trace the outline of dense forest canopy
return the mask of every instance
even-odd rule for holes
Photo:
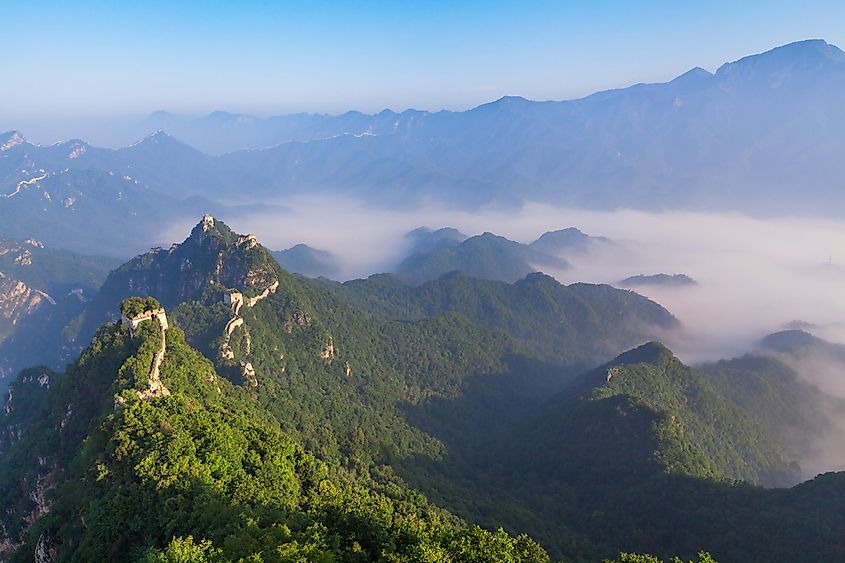
[[[695,367],[687,366],[655,338],[680,325],[665,308],[633,292],[591,284],[562,285],[549,276],[533,273],[511,284],[453,273],[414,287],[389,274],[343,284],[291,275],[251,236],[236,233],[207,215],[183,243],[141,255],[112,272],[95,298],[60,329],[81,346],[80,356],[61,373],[42,366],[21,371],[12,383],[0,422],[0,497],[4,506],[0,558],[22,562],[44,556],[47,560],[230,561],[618,561],[622,562],[697,561],[835,560],[845,547],[845,484],[842,473],[826,474],[796,486],[816,450],[809,441],[841,404],[801,379],[788,362],[763,355]],[[167,319],[139,314],[165,307]],[[119,316],[138,319],[138,328],[123,325]],[[822,400],[833,410],[811,411]]]

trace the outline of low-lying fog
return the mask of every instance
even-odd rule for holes
[[[561,271],[546,271],[563,283],[584,282],[617,284],[621,279],[638,274],[683,273],[697,281],[697,285],[677,287],[638,286],[636,290],[662,304],[681,320],[683,329],[664,335],[663,340],[684,362],[692,364],[739,356],[751,351],[763,336],[785,328],[801,328],[828,340],[845,343],[845,222],[799,218],[754,218],[737,214],[678,212],[651,213],[627,210],[604,212],[564,209],[530,203],[517,210],[490,208],[473,213],[428,206],[412,211],[388,211],[341,199],[302,199],[283,203],[294,211],[284,214],[263,214],[223,217],[237,232],[252,232],[270,249],[284,249],[301,242],[333,253],[340,262],[343,280],[391,270],[407,253],[410,243],[403,235],[417,227],[455,227],[469,236],[487,231],[528,244],[544,232],[574,226],[591,235],[614,239],[614,245],[596,245],[589,253],[564,255],[574,267]],[[820,472],[845,468],[845,419],[840,407],[818,405],[827,412],[832,425],[827,433],[814,438],[813,454],[801,461],[806,479]],[[815,357],[793,366],[804,378],[830,394],[845,399],[845,364]],[[197,219],[192,217],[167,234],[171,240],[180,240]]]
[[[467,213],[430,205],[411,211],[388,211],[337,198],[303,199],[283,202],[294,212],[277,215],[260,213],[224,218],[236,231],[255,233],[263,244],[275,250],[302,243],[334,253],[340,261],[344,280],[390,270],[403,256],[408,244],[403,235],[414,227],[455,227],[469,236],[487,231],[527,244],[544,232],[574,226],[589,234],[613,239],[621,244],[580,255],[565,255],[574,267],[563,271],[547,271],[563,283],[586,282],[617,284],[619,280],[635,274],[684,273],[699,282],[694,286],[675,288],[638,286],[637,291],[661,303],[679,318],[685,327],[681,333],[666,336],[667,343],[686,363],[738,356],[750,350],[756,340],[797,320],[813,325],[807,330],[829,340],[845,341],[845,222],[799,218],[759,219],[737,214],[678,212],[651,213],[627,210],[604,212],[564,209],[530,203],[516,210],[492,208]],[[172,240],[180,240],[197,218],[189,218],[166,234]]]

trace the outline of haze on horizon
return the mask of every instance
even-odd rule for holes
[[[0,130],[20,129],[34,141],[47,143],[97,130],[116,118],[141,117],[159,110],[195,115],[221,110],[264,116],[303,112],[338,114],[352,109],[372,113],[383,109],[462,110],[511,94],[533,99],[569,99],[635,83],[667,81],[697,65],[713,72],[720,64],[797,40],[820,37],[834,44],[845,43],[845,35],[837,23],[845,17],[845,5],[828,0],[802,3],[756,1],[722,7],[651,2],[634,5],[616,1],[580,5],[573,2],[490,2],[481,7],[468,1],[393,5],[376,2],[242,2],[235,4],[185,2],[174,5],[156,0],[130,5],[99,0],[74,5],[48,0],[6,4],[0,28],[0,40],[8,47],[0,53],[0,64],[17,85],[0,92]]]

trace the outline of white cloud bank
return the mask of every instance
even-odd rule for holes
[[[285,214],[261,213],[223,218],[238,232],[254,232],[265,246],[279,250],[301,242],[333,252],[341,262],[344,280],[389,270],[406,251],[403,235],[417,226],[455,227],[470,235],[488,231],[522,242],[530,242],[546,231],[575,226],[592,235],[604,236],[624,242],[615,249],[595,252],[585,256],[567,256],[574,269],[548,272],[565,284],[578,281],[613,284],[634,274],[685,273],[700,283],[687,288],[637,288],[639,292],[664,305],[683,322],[684,331],[666,337],[667,343],[687,363],[735,356],[748,351],[756,340],[796,320],[814,324],[817,335],[842,342],[845,336],[845,221],[792,218],[753,218],[738,214],[675,212],[652,213],[629,210],[605,212],[566,209],[531,203],[516,209],[489,208],[471,212],[433,206],[397,211],[370,207],[350,199],[304,198],[282,202],[294,212]],[[195,218],[167,233],[174,240],[181,240]]]

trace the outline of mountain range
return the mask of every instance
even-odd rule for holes
[[[666,83],[637,85],[567,101],[533,101],[511,96],[462,112],[386,111],[371,116],[354,112],[336,116],[302,114],[264,119],[218,112],[205,118],[183,119],[159,112],[143,127],[164,129],[120,150],[97,148],[77,139],[44,147],[29,143],[18,131],[0,136],[0,199],[1,236],[23,238],[22,223],[41,227],[67,217],[69,236],[85,228],[81,218],[94,222],[108,216],[98,205],[122,217],[125,225],[151,223],[137,233],[147,245],[157,242],[148,213],[165,219],[182,202],[184,214],[223,210],[214,201],[251,205],[303,194],[343,195],[381,206],[414,206],[425,200],[472,208],[485,204],[514,205],[527,201],[591,208],[734,210],[758,215],[792,213],[837,216],[845,201],[838,185],[845,166],[837,156],[845,147],[845,112],[837,94],[845,85],[845,53],[820,39],[791,44],[722,65],[714,74],[698,67]],[[39,232],[26,234],[53,243]]]
[[[386,272],[342,282],[354,254],[300,244],[276,252],[226,224],[264,214],[262,225],[296,211],[298,195],[319,202],[318,211],[345,211],[350,200],[394,210],[439,204],[453,212],[498,209],[502,232],[515,232],[507,214],[526,202],[595,209],[686,210],[842,217],[845,169],[845,52],[821,40],[809,39],[725,64],[712,73],[697,67],[667,83],[641,84],[567,101],[533,101],[511,96],[465,111],[302,114],[264,118],[221,112],[193,119],[160,112],[133,126],[142,140],[121,148],[101,148],[78,139],[40,146],[14,130],[0,136],[0,561],[270,562],[579,563],[744,563],[840,561],[845,553],[845,346],[819,337],[835,330],[796,321],[721,360],[692,364],[666,346],[698,334],[663,305],[636,292],[639,287],[695,285],[686,274],[637,274],[612,285],[560,282],[549,274],[612,266],[613,277],[674,267],[639,261],[635,243],[587,234],[573,227],[545,232],[529,244],[488,233],[421,227],[378,243],[397,251]],[[732,299],[703,303],[716,320],[708,334],[726,342],[743,329],[727,325]],[[701,287],[674,296],[697,299],[714,285],[703,273]],[[810,272],[835,280],[832,258]],[[296,226],[283,239],[312,240]]]
[[[34,239],[18,240],[0,239],[0,380],[6,380],[23,367],[41,363],[43,358],[62,356],[64,360],[69,359],[60,352],[64,345],[61,331],[65,324],[81,312],[87,302],[94,296],[111,269],[119,265],[119,261],[107,257],[82,255],[49,247]]]
[[[467,236],[454,228],[446,227],[435,230],[425,227],[420,227],[405,234],[404,239],[406,249],[400,261],[386,269],[407,283],[419,285],[450,273],[460,271],[474,278],[513,282],[539,270],[560,271],[570,268],[567,256],[585,257],[593,250],[600,248],[611,248],[620,244],[604,237],[590,236],[573,227],[544,233],[532,243],[523,244],[489,232],[474,236]],[[328,251],[315,249],[303,243],[285,250],[272,253],[282,266],[291,272],[307,276],[335,279],[342,269],[337,257]]]
[[[751,356],[700,366],[687,366],[655,339],[680,326],[668,310],[634,292],[592,284],[563,285],[538,272],[511,283],[452,273],[415,287],[388,273],[344,283],[290,275],[253,236],[234,233],[226,224],[207,214],[183,242],[142,254],[111,272],[94,298],[61,331],[74,342],[80,355],[63,371],[38,366],[21,371],[10,386],[0,420],[0,550],[5,558],[176,560],[289,560],[308,556],[332,560],[491,561],[599,560],[630,550],[689,557],[706,548],[718,561],[835,560],[845,537],[843,473],[828,473],[801,484],[845,403],[809,383],[798,371],[812,367],[813,350],[840,348],[798,331],[769,336]]]

